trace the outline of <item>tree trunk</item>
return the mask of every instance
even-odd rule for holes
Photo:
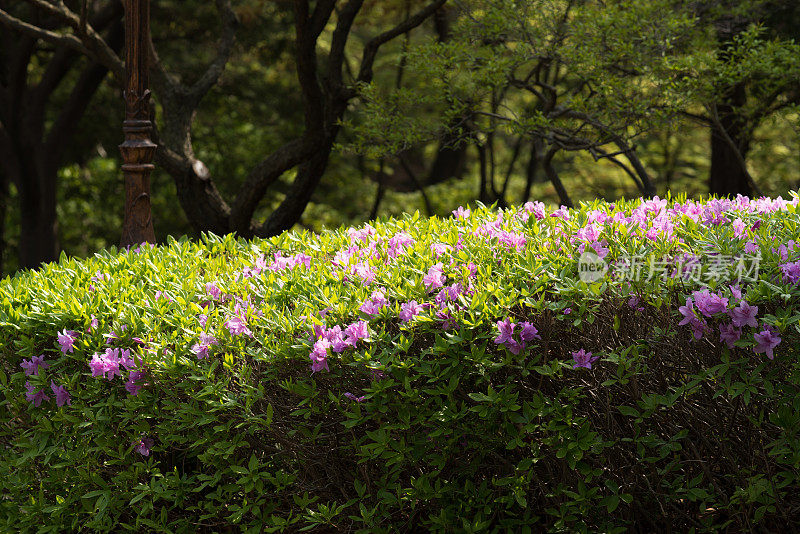
[[[8,200],[8,182],[4,173],[0,169],[0,277],[2,277],[5,270],[6,247],[5,232],[6,219]]]
[[[745,104],[746,98],[744,87],[740,85],[736,85],[729,90],[722,101],[716,104],[720,125],[725,129],[724,133],[717,128],[711,128],[711,165],[709,177],[709,192],[714,195],[731,197],[740,194],[748,196],[753,193],[745,170],[740,163],[740,159],[730,141],[726,138],[725,133],[736,146],[742,160],[745,160],[750,147],[750,138],[743,122],[735,110]]]
[[[548,178],[551,182],[559,197],[561,204],[569,208],[573,208],[574,205],[559,176],[556,170],[552,164],[552,161],[557,151],[554,149],[550,149],[542,160],[542,166]]]
[[[338,131],[338,127],[334,127],[328,135],[319,151],[308,161],[298,167],[297,175],[284,201],[270,214],[265,222],[255,233],[260,237],[268,237],[277,235],[291,228],[300,221],[302,215],[325,172],[328,162]]]
[[[24,174],[17,182],[20,215],[19,263],[21,268],[37,268],[43,263],[50,262],[57,259],[59,249],[58,240],[58,226],[56,212],[56,191],[58,162],[53,161],[49,154],[45,154],[38,150],[22,151],[19,164]]]

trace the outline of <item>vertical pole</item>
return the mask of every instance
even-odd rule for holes
[[[125,0],[126,85],[124,95],[126,107],[126,116],[123,126],[125,140],[120,147],[123,159],[122,167],[125,184],[125,211],[121,244],[121,248],[146,242],[155,243],[155,238],[151,215],[150,188],[150,174],[154,167],[152,163],[157,145],[150,140],[152,125],[150,118],[149,63],[149,0]]]

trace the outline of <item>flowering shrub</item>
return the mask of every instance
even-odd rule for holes
[[[418,215],[320,235],[297,231],[254,243],[210,236],[77,260],[67,258],[0,283],[0,471],[0,529],[60,532],[67,530],[213,532],[235,525],[245,531],[567,531],[690,530],[781,530],[798,528],[800,469],[800,211],[796,198],[685,201],[645,200],[550,210],[538,202],[503,211],[461,208],[448,218],[420,219]]]

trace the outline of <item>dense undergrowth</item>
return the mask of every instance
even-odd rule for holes
[[[505,211],[459,209],[451,219],[406,217],[321,235],[298,232],[253,242],[207,236],[200,242],[180,241],[78,261],[70,258],[0,282],[0,530],[40,532],[87,530],[190,532],[248,531],[479,532],[773,531],[800,527],[800,210],[795,200],[640,201],[585,205],[579,210],[549,210],[537,203]]]

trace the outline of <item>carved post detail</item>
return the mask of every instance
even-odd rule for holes
[[[151,215],[150,182],[150,173],[154,168],[153,161],[157,145],[150,140],[152,128],[150,117],[149,64],[149,0],[125,0],[126,87],[124,93],[126,108],[126,118],[123,124],[125,140],[119,148],[122,154],[123,162],[122,168],[125,182],[125,211],[121,246],[125,247],[145,242],[156,243]]]

